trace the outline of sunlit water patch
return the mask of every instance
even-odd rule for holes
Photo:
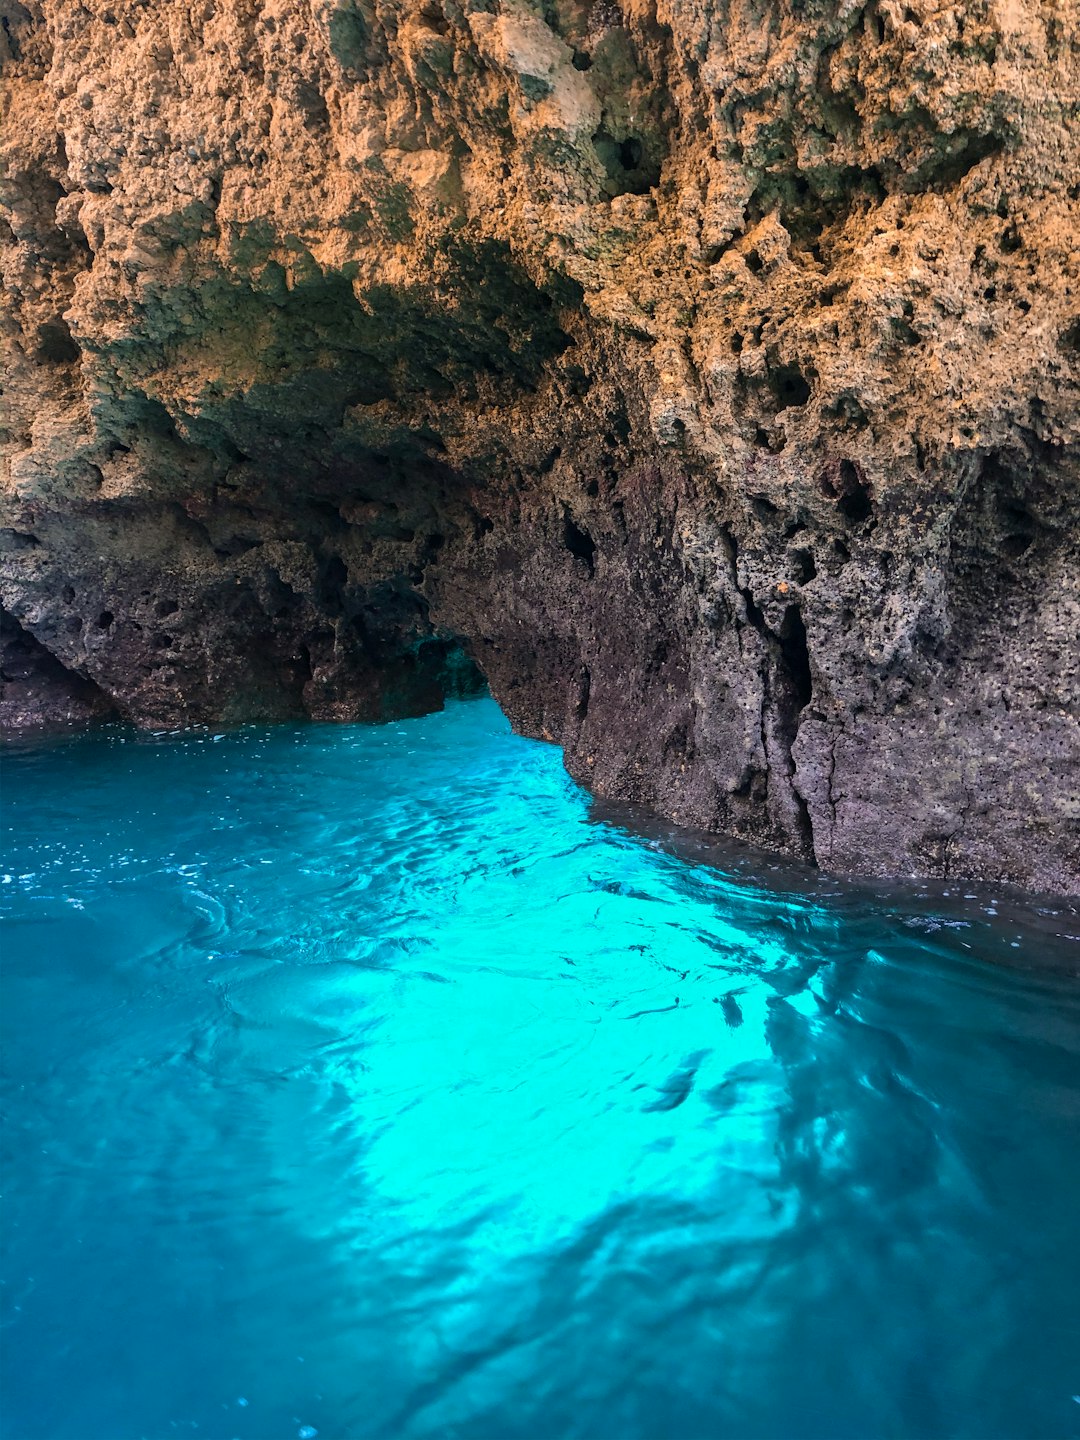
[[[1015,907],[962,887],[950,896],[795,883],[794,872],[716,869],[596,818],[552,748],[514,738],[492,702],[477,700],[425,719],[375,728],[306,726],[139,740],[120,732],[15,751],[5,758],[4,1106],[3,1421],[9,1440],[447,1436],[463,1440],[692,1440],[696,1437],[1040,1437],[1080,1435],[1080,1008],[1075,913],[1064,906]]]

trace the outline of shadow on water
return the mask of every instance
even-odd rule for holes
[[[946,949],[977,954],[981,961],[1023,969],[1047,969],[1080,980],[1080,899],[1056,896],[1036,896],[1009,885],[969,881],[860,879],[826,875],[805,861],[766,852],[733,839],[696,831],[667,822],[636,805],[593,799],[590,818],[596,823],[617,828],[692,865],[709,867],[779,898],[797,896],[875,931],[899,925],[939,939]]]
[[[146,1436],[522,1438],[1009,1436],[1080,1435],[1080,1267],[1074,1237],[1080,1162],[1080,1004],[1074,907],[975,888],[847,884],[588,801],[549,747],[515,738],[491,701],[468,701],[428,718],[377,727],[283,726],[136,740],[120,730],[8,753],[0,904],[5,922],[3,1367],[7,1432],[21,1440]]]

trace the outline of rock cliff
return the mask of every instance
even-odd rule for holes
[[[11,723],[117,715],[149,727],[292,716],[359,719],[426,709],[483,674],[518,729],[562,744],[570,770],[599,794],[644,802],[671,818],[813,859],[829,871],[1003,878],[1041,890],[1080,890],[1080,10],[1068,0],[88,0],[2,0],[5,253],[4,708]]]

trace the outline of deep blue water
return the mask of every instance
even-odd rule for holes
[[[515,738],[491,701],[472,701],[425,719],[378,727],[284,727],[140,740],[120,731],[11,751],[4,763],[4,1039],[3,1428],[7,1440],[98,1440],[457,1437],[472,1440],[914,1437],[1051,1437],[1080,1435],[1080,1003],[1075,911],[1013,905],[961,886],[950,895],[798,882],[798,872],[744,862],[725,873],[596,817],[550,747]]]

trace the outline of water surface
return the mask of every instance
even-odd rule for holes
[[[960,886],[949,895],[816,884],[745,859],[724,871],[596,819],[553,748],[515,738],[491,701],[468,701],[426,719],[379,727],[283,727],[139,740],[121,731],[16,750],[4,760],[4,1085],[3,1426],[9,1440],[350,1437],[492,1440],[1064,1436],[1080,1435],[1080,988],[1076,915],[1063,906],[1018,906]]]

